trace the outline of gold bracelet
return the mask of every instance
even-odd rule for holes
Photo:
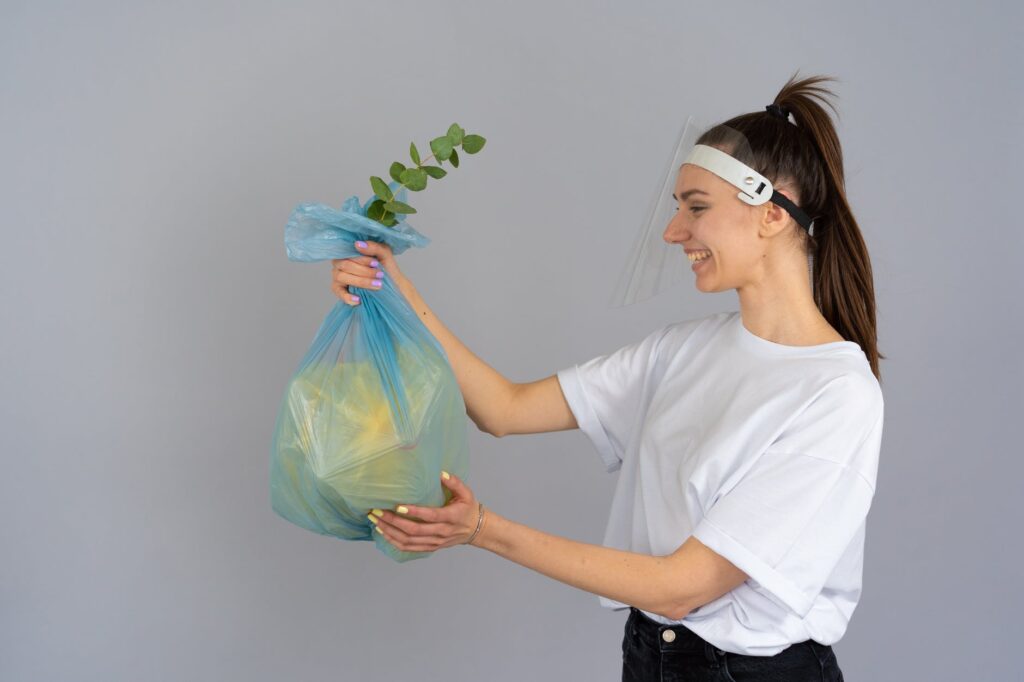
[[[472,541],[480,531],[483,523],[484,515],[484,507],[481,501],[479,504],[479,515],[477,527],[473,533],[466,542],[465,544],[471,544]]]

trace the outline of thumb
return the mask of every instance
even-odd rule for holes
[[[445,471],[442,471],[441,476],[442,485],[449,489],[453,494],[454,498],[461,500],[471,500],[473,497],[472,493],[466,485],[456,476]]]

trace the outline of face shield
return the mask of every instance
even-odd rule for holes
[[[665,242],[665,230],[678,211],[686,208],[675,196],[683,165],[692,164],[713,173],[736,189],[735,198],[750,206],[758,206],[771,201],[785,210],[806,230],[812,225],[809,217],[789,199],[774,189],[770,181],[747,164],[753,162],[753,155],[746,137],[739,131],[724,125],[708,126],[690,116],[683,125],[669,161],[661,174],[647,212],[609,302],[609,307],[622,307],[648,299],[666,290],[680,286],[692,280],[691,264],[682,244]],[[689,187],[678,187],[683,194],[689,191]],[[701,137],[705,138],[702,144],[696,144]]]

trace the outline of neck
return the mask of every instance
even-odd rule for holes
[[[737,288],[741,318],[746,329],[755,335],[776,343],[795,346],[814,345],[836,339],[837,335],[814,303],[808,268],[799,264],[780,271],[762,273],[760,278]]]

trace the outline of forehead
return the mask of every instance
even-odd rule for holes
[[[680,167],[673,190],[676,197],[680,197],[683,192],[689,192],[695,190],[701,190],[712,196],[722,191],[727,183],[712,172],[701,167],[686,163]],[[694,193],[691,198],[705,196],[699,193]]]

